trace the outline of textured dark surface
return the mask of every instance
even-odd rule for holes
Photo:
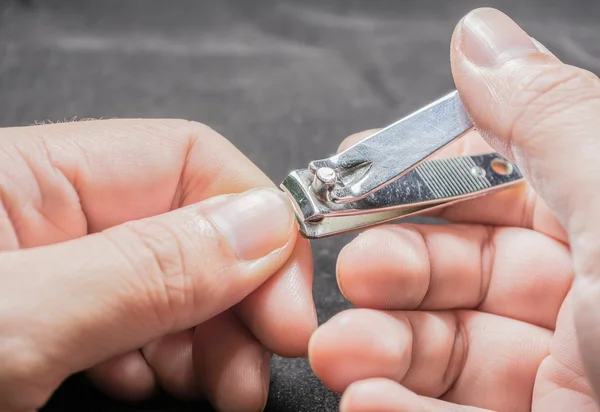
[[[341,139],[356,131],[382,126],[450,90],[453,86],[449,69],[448,52],[452,29],[463,14],[477,6],[492,5],[514,16],[530,33],[566,61],[600,73],[600,2],[592,0],[423,1],[419,0],[316,0],[124,1],[120,0],[100,1],[67,0],[18,2],[0,0],[0,126],[22,125],[48,119],[54,121],[79,117],[179,117],[205,122],[223,134],[278,183],[290,170],[334,151]],[[306,361],[274,359],[268,411],[337,411],[337,396],[326,391],[311,373]],[[202,405],[181,405],[165,397],[146,405],[120,406],[98,394],[77,376],[65,385],[54,398],[47,410],[115,411],[204,410]],[[347,306],[335,284],[334,267],[338,251],[350,237],[344,236],[313,243],[316,266],[315,297],[321,323]]]

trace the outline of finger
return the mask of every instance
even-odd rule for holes
[[[44,347],[19,350],[37,355],[35,360],[10,359],[19,372],[24,369],[16,361],[41,363],[46,368],[55,359],[63,360],[60,370],[46,371],[59,379],[116,355],[138,348],[161,336],[190,328],[236,304],[264,282],[288,260],[294,246],[297,230],[289,203],[281,192],[271,189],[258,189],[237,195],[220,197],[152,218],[131,222],[74,241],[16,252],[6,252],[0,256],[4,277],[0,314],[4,334],[29,343],[44,342]],[[8,365],[0,376],[0,382],[6,385],[11,373]],[[52,336],[36,336],[45,331],[52,331]],[[24,321],[31,321],[31,328],[22,327]],[[38,324],[43,324],[45,328],[34,328]]]
[[[148,344],[141,351],[136,351],[116,357],[93,367],[87,372],[90,379],[101,389],[112,396],[134,400],[142,400],[153,394],[158,385],[167,392],[176,397],[186,399],[197,399],[203,397],[194,373],[192,358],[193,330],[186,330],[174,334],[168,335]],[[124,368],[129,368],[128,373],[123,373]]]
[[[599,409],[583,366],[577,344],[572,305],[572,293],[568,294],[562,306],[558,316],[556,332],[553,337],[549,355],[542,362],[539,367],[534,390],[534,404],[532,409],[541,411],[552,410],[562,411],[567,410],[588,411],[593,412]]]
[[[309,242],[298,241],[292,254],[284,266],[279,269],[277,273],[232,309],[265,347],[281,356],[294,357],[305,355],[310,337],[317,327],[316,312],[312,297],[312,280],[313,276],[312,255]],[[153,365],[159,379],[169,387],[175,385],[171,393],[181,393],[184,397],[196,396],[198,380],[191,377],[188,370],[191,363],[181,362],[174,364],[167,361],[171,355],[162,344],[156,351],[158,358],[165,359],[164,365],[165,375],[161,374],[159,368]],[[220,349],[216,346],[201,348],[209,354]],[[238,322],[229,317],[223,321],[235,323],[229,327],[238,328]],[[189,194],[186,203],[198,199],[198,194]],[[174,374],[189,377],[186,379],[173,379]],[[210,334],[211,325],[204,325],[203,330]],[[240,373],[252,373],[242,371],[248,366],[242,364]],[[236,387],[234,386],[231,393],[237,397]],[[256,341],[251,339],[252,345],[256,345]],[[182,352],[188,349],[180,348]]]
[[[189,329],[184,331],[168,335],[146,345],[141,352],[148,364],[156,374],[157,379],[164,390],[174,396],[185,399],[198,399],[202,397],[199,385],[194,372],[192,356],[193,342],[193,330]]]
[[[339,153],[347,149],[379,131],[380,129],[371,129],[367,130],[353,134],[349,136],[341,142],[338,147],[337,152]]]
[[[228,311],[196,327],[194,335],[194,367],[203,391],[216,409],[223,412],[234,411],[262,411],[266,403],[269,383],[271,353],[264,348],[248,331],[232,312]]]
[[[393,381],[386,379],[378,379],[374,378],[354,383],[348,387],[342,397],[340,405],[340,412],[486,412],[487,410],[474,407],[455,404],[432,398],[420,396],[410,391]]]
[[[432,158],[445,158],[486,153],[494,151],[488,143],[481,137],[477,131],[474,130],[469,132],[458,140],[433,155]],[[338,149],[338,153],[363,140],[379,131],[381,129],[374,129],[356,133],[343,140]]]
[[[4,208],[0,207],[0,249],[12,249],[53,243],[80,237],[89,231],[95,232],[125,221],[165,212],[173,208],[189,205],[217,195],[240,192],[258,186],[272,186],[272,182],[228,141],[207,127],[197,123],[178,120],[109,120],[0,130],[1,143],[8,148],[1,152],[0,173],[19,173],[20,181],[0,179],[0,194],[5,187]],[[286,301],[285,316],[278,317],[278,323],[261,321],[254,322],[252,329],[271,345],[273,350],[282,354],[293,355],[305,352],[308,339],[314,328],[315,311],[312,302],[312,270],[309,243],[300,239],[297,246],[304,245],[294,256],[307,261],[291,261],[265,288],[277,289],[276,298],[262,304],[257,298],[245,307],[246,319],[268,320],[277,310],[271,303]],[[2,212],[8,209],[16,227],[3,230]],[[276,331],[284,323],[290,334],[282,335]],[[286,285],[296,289],[286,290]],[[263,292],[261,297],[271,296]]]
[[[317,325],[316,315],[311,296],[306,291],[311,289],[312,277],[312,262],[310,249],[307,243],[295,249],[292,255],[278,273],[268,280],[258,289],[232,309],[256,337],[256,339],[244,339],[238,345],[242,345],[249,341],[251,346],[257,345],[257,339],[271,351],[275,351],[282,356],[295,357],[305,355],[310,337]],[[192,359],[192,335],[189,330],[160,339],[146,346],[142,352],[156,374],[161,386],[173,395],[185,398],[198,398],[202,393],[198,380],[193,372]],[[221,344],[220,340],[211,339],[200,345],[199,350],[209,356],[220,351]],[[224,322],[231,322],[223,328],[244,329],[233,316],[226,316],[218,323],[219,327]],[[210,335],[222,335],[221,329],[214,330],[215,322],[201,327],[204,333]],[[253,374],[252,370],[243,371],[250,366],[243,363],[238,365],[240,374]],[[230,393],[238,396],[236,391],[239,385],[233,385]],[[312,318],[305,315],[312,312]],[[246,336],[247,330],[242,334]]]
[[[452,70],[458,90],[475,123],[493,146],[516,161],[536,190],[556,212],[569,233],[576,276],[574,287],[574,301],[576,321],[584,358],[589,366],[588,370],[596,389],[596,394],[600,396],[600,359],[597,355],[596,344],[600,336],[600,312],[596,309],[600,297],[600,245],[597,239],[600,232],[600,220],[596,218],[600,205],[600,195],[597,189],[600,164],[596,159],[600,146],[597,136],[600,108],[600,80],[592,73],[563,63],[539,50],[522,29],[505,15],[493,9],[479,9],[466,16],[455,30],[452,43]]]
[[[563,227],[554,213],[529,185],[519,185],[495,193],[455,204],[426,213],[427,216],[438,217],[449,221],[463,223],[476,223],[489,225],[514,226],[530,228],[565,242],[567,237]],[[445,158],[488,153],[494,151],[477,131],[472,131],[439,152],[432,158]],[[339,150],[343,150],[373,134],[376,130],[354,134],[343,141]]]
[[[317,326],[316,310],[312,298],[313,260],[309,243],[301,242],[295,249],[292,256],[278,272],[257,290],[233,309],[254,335],[271,351],[285,357],[297,357],[305,355],[310,337]]]
[[[557,56],[549,50],[546,46],[541,43],[536,39],[532,37],[531,38],[532,41],[539,51],[557,60],[559,60]]]
[[[312,255],[309,242],[303,239],[297,239],[296,248],[286,263],[277,273],[241,302],[235,311],[254,335],[268,348],[279,355],[294,357],[305,353],[310,336],[316,328],[316,313],[312,296],[312,280],[313,276]],[[188,164],[185,168],[188,173],[186,195],[182,195],[180,203],[184,206],[218,195],[246,190],[255,186],[273,186],[268,177],[222,137],[209,130],[202,130],[212,139],[217,139],[214,149],[207,150],[206,143],[192,149],[187,157]],[[207,153],[211,156],[216,150],[219,156],[215,159],[207,159]],[[213,173],[219,175],[217,180],[209,178]]]
[[[411,309],[432,310],[470,308],[534,324],[549,329],[554,329],[558,311],[573,281],[569,248],[563,244],[534,231],[524,229],[455,224],[437,225],[418,225],[406,224],[385,226],[368,230],[349,243],[339,254],[337,268],[338,285],[344,296],[357,306],[378,309]]]
[[[273,185],[268,178],[228,141],[206,126],[197,123],[180,120],[102,120],[16,128],[0,129],[1,160],[0,168],[5,176],[11,176],[18,172],[20,179],[1,179],[4,205],[13,221],[18,222],[18,236],[22,247],[38,245],[41,240],[39,233],[43,228],[52,243],[67,238],[101,230],[125,222],[164,213],[180,205],[194,203],[220,194],[241,192],[256,186]]]
[[[391,379],[420,395],[432,397],[443,397],[446,401],[485,408],[518,411],[530,411],[535,376],[540,363],[548,354],[552,333],[544,329],[518,321],[474,311],[399,312],[382,312],[364,309],[353,309],[337,315],[317,330],[311,339],[309,350],[311,365],[316,374],[330,389],[342,392],[353,382],[376,377]]]
[[[595,122],[594,116],[600,106],[595,104],[593,97],[600,94],[600,83],[596,76],[577,68],[563,64],[557,59],[540,50],[526,33],[504,14],[494,9],[478,9],[466,16],[455,30],[452,45],[452,66],[457,87],[479,130],[496,149],[515,159],[526,173],[534,186],[555,209],[561,203],[572,203],[561,199],[548,198],[547,190],[573,187],[572,180],[579,173],[588,143],[594,145],[591,135],[586,137],[586,129],[570,127],[588,119]],[[561,173],[570,163],[576,167],[568,173]],[[559,207],[557,211],[562,214],[567,210]]]
[[[122,399],[132,401],[137,401],[142,400],[154,394],[157,388],[157,383],[153,371],[139,351],[131,351],[131,352],[109,360],[98,365],[87,373],[91,381],[100,389],[110,395]]]

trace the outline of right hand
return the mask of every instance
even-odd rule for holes
[[[220,411],[261,411],[267,400],[271,353],[293,357],[305,355],[309,338],[317,323],[312,297],[312,258],[308,241],[298,238],[293,212],[288,200],[261,171],[221,136],[201,124],[176,120],[107,120],[0,129],[0,411],[28,411],[41,407],[59,384],[71,374],[87,369],[94,382],[112,395],[137,400],[152,394],[159,386],[174,395],[194,398],[205,397]]]

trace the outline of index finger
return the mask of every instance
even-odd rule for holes
[[[17,220],[25,224],[29,220],[19,214],[31,213],[26,206],[38,206],[40,215],[49,216],[56,213],[59,207],[77,200],[86,220],[85,226],[78,222],[78,229],[94,232],[128,221],[152,216],[220,194],[240,192],[256,186],[271,186],[272,182],[228,141],[208,127],[198,123],[181,120],[127,120],[92,121],[0,129],[0,173],[9,176],[21,171],[20,178],[27,174],[33,179],[9,179],[4,190]],[[38,228],[20,227],[25,243],[30,235],[29,229],[39,233]],[[72,211],[78,207],[70,203],[68,209]]]
[[[260,186],[275,187],[270,179],[226,139],[205,125],[183,120],[155,119],[129,119],[92,121],[0,129],[0,250],[7,249],[3,243],[3,209],[7,210],[18,239],[17,247],[29,247],[59,242],[100,231],[127,221],[136,220],[160,214],[222,194],[239,193]],[[253,297],[242,305],[252,320],[247,327],[275,353],[302,353],[314,328],[314,306],[312,302],[312,262],[308,242],[299,240],[290,261],[258,291],[264,298]],[[283,301],[286,308],[286,316],[272,316],[279,311]],[[290,332],[282,336],[281,329]],[[270,291],[268,300],[263,296]]]

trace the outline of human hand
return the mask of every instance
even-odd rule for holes
[[[600,395],[600,200],[600,141],[597,135],[600,111],[600,80],[589,72],[565,65],[500,12],[486,8],[470,13],[458,26],[452,41],[452,68],[457,88],[481,135],[491,146],[518,164],[531,184],[452,206],[438,213],[449,225],[387,225],[364,232],[341,252],[338,263],[338,282],[343,294],[359,308],[338,314],[314,333],[308,349],[313,369],[328,387],[343,393],[341,412],[452,411],[599,411],[594,395]],[[444,157],[493,151],[475,131],[443,152]],[[344,147],[364,135],[345,141]]]
[[[290,357],[305,355],[309,338],[317,323],[312,297],[312,258],[308,242],[297,238],[293,212],[279,191],[267,188],[245,191],[258,187],[274,187],[268,178],[226,140],[205,126],[179,120],[106,120],[16,128],[0,129],[0,356],[0,411],[28,411],[41,407],[60,383],[70,374],[90,368],[91,379],[115,396],[137,399],[150,395],[159,385],[174,395],[189,397],[206,396],[219,411],[259,411],[266,403],[271,352]]]

